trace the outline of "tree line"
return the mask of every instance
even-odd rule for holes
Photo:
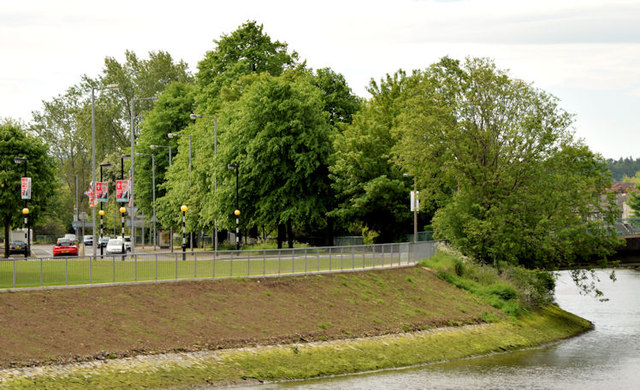
[[[75,175],[79,175],[81,189],[90,187],[90,103],[87,91],[117,83],[118,91],[99,91],[96,102],[97,162],[111,164],[105,175],[111,183],[128,169],[122,155],[127,153],[133,98],[157,96],[157,101],[138,101],[133,109],[136,144],[135,180],[136,204],[149,217],[152,213],[152,171],[150,154],[154,152],[157,216],[163,228],[181,225],[180,204],[188,205],[187,230],[211,232],[214,228],[234,230],[236,201],[243,233],[256,237],[276,236],[279,247],[300,237],[329,245],[334,235],[372,232],[380,242],[400,241],[413,228],[408,196],[415,183],[420,193],[420,228],[432,224],[438,238],[452,243],[464,253],[487,263],[511,262],[531,267],[551,268],[572,263],[580,256],[606,256],[619,244],[611,225],[616,212],[614,200],[600,196],[612,183],[606,161],[572,136],[572,117],[560,108],[556,98],[498,68],[490,58],[471,58],[461,61],[446,57],[422,70],[400,71],[370,82],[368,100],[355,96],[342,75],[328,68],[313,70],[285,43],[271,39],[257,22],[249,21],[231,33],[223,35],[199,63],[194,76],[181,61],[175,62],[168,53],[156,52],[144,60],[127,51],[124,65],[107,57],[101,77],[83,79],[35,113],[25,133],[39,137],[49,148],[48,157],[56,160],[53,190],[66,193],[58,198],[61,206],[44,212],[41,220],[69,221]],[[152,144],[172,147],[171,165],[167,150],[151,149]],[[111,201],[106,214],[116,213]]]

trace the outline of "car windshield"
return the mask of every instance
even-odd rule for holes
[[[71,240],[58,240],[57,245],[58,246],[69,246],[73,245],[73,244]]]

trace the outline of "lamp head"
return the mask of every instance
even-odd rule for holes
[[[198,114],[191,113],[190,115],[190,119],[194,120],[198,118],[202,117],[202,115],[198,115]]]
[[[172,138],[177,136],[177,134],[173,133],[168,133],[168,138],[172,139]]]
[[[99,210],[99,214],[101,217],[104,216],[105,213],[104,210]]]
[[[121,207],[119,210],[120,213],[123,214],[126,212],[126,208],[125,207]]]
[[[239,216],[240,214],[240,210],[236,209],[234,212],[234,215]]]
[[[188,209],[186,205],[182,205],[180,209],[183,213],[184,212],[188,211]]]
[[[29,214],[29,210],[28,208],[24,208],[23,207],[22,212],[25,216]]]

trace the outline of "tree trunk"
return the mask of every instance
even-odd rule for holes
[[[285,239],[286,233],[286,229],[284,224],[278,224],[277,244],[278,249],[282,249],[282,244]]]
[[[293,244],[294,238],[291,220],[288,220],[286,225],[287,229],[288,241],[288,246],[289,248],[293,248]]]
[[[4,257],[7,258],[9,257],[9,242],[10,244],[9,235],[10,231],[11,215],[9,214],[5,214],[3,219],[4,231]]]

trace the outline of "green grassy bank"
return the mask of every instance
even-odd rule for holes
[[[120,286],[83,289],[18,292],[0,294],[0,329],[0,368],[0,388],[76,389],[152,388],[309,378],[414,365],[532,347],[577,335],[592,328],[591,323],[564,311],[547,302],[534,310],[527,302],[544,301],[541,285],[547,279],[513,270],[499,273],[441,253],[419,267],[338,274],[258,279],[235,279],[153,285]],[[39,365],[36,372],[24,366]]]
[[[286,379],[303,379],[323,376],[408,366],[533,347],[576,335],[590,329],[591,323],[551,305],[513,321],[508,320],[483,326],[470,326],[379,337],[338,342],[282,345],[252,349],[228,350],[212,353],[186,364],[182,363],[124,365],[118,362],[88,369],[78,369],[70,374],[27,378],[14,377],[0,386],[9,389],[37,388],[42,389],[70,389],[157,388],[210,383],[221,385],[246,381],[272,381]]]

